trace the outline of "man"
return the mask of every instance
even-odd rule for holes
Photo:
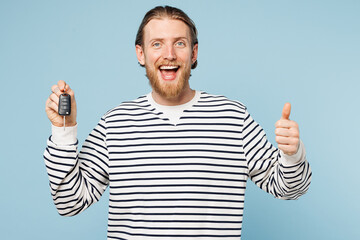
[[[62,80],[52,87],[52,93],[46,103],[46,112],[53,126],[53,133],[49,140],[44,156],[50,181],[51,190],[56,207],[61,215],[71,216],[79,213],[98,200],[109,184],[110,190],[108,227],[108,239],[240,239],[243,214],[245,188],[248,177],[264,190],[280,199],[296,199],[306,192],[310,183],[311,173],[309,165],[305,158],[304,146],[299,139],[299,130],[296,122],[289,120],[290,104],[285,104],[281,119],[277,122],[275,132],[279,150],[268,142],[262,128],[252,119],[244,105],[221,96],[216,96],[191,89],[189,83],[191,69],[196,67],[198,50],[197,31],[191,19],[179,9],[166,6],[153,8],[145,16],[140,26],[136,40],[136,52],[139,63],[146,68],[146,73],[152,87],[152,92],[135,100],[123,103],[106,113],[84,143],[81,151],[77,154],[76,125],[76,104],[73,90]],[[70,94],[72,102],[72,114],[66,118],[66,127],[63,131],[63,119],[57,112],[59,95],[63,92]]]

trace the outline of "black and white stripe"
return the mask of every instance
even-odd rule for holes
[[[61,215],[71,216],[79,213],[98,200],[109,184],[110,190],[108,227],[108,239],[240,239],[246,184],[248,177],[264,190],[281,199],[296,199],[307,191],[310,183],[311,173],[308,163],[305,158],[295,166],[284,166],[279,163],[280,152],[267,141],[264,131],[249,115],[244,105],[221,96],[215,96],[202,92],[199,101],[190,108],[184,111],[178,125],[172,125],[163,113],[157,111],[144,96],[132,101],[126,102],[106,113],[86,140],[79,154],[76,152],[77,145],[57,146],[50,139],[44,156],[50,180],[51,191],[57,208]]]

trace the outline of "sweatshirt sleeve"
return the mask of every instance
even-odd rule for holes
[[[62,134],[60,129],[53,128],[53,134],[47,142],[47,147],[44,153],[44,158],[47,171],[49,177],[51,193],[55,204],[59,214],[66,216],[72,216],[81,212],[94,203],[98,201],[104,191],[105,191],[109,181],[108,172],[108,153],[106,143],[106,129],[105,120],[102,118],[96,127],[94,128],[85,141],[80,152],[77,151],[78,142],[76,139],[76,127],[72,128],[67,128]]]
[[[246,110],[245,115],[243,132],[244,150],[248,166],[250,179],[259,187],[277,198],[289,200],[292,199],[298,199],[301,195],[305,194],[309,187],[311,180],[311,170],[309,164],[306,159],[304,146],[301,141],[298,152],[294,155],[290,156],[286,155],[281,151],[272,145],[267,139],[264,131],[259,124],[255,122]]]

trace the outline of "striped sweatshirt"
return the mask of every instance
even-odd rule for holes
[[[76,150],[78,144],[58,144],[50,137],[44,155],[45,162],[50,182],[51,193],[58,212],[62,215],[69,216],[78,214],[97,201],[109,185],[108,239],[167,239],[183,240],[187,239],[208,240],[223,239],[230,240],[241,239],[241,234],[246,183],[249,177],[257,186],[279,199],[296,199],[306,192],[310,185],[311,172],[302,143],[297,154],[290,156],[285,155],[268,141],[262,128],[252,119],[243,103],[230,100],[223,96],[211,95],[205,92],[200,92],[200,97],[193,104],[184,110],[177,124],[172,124],[163,112],[158,111],[147,94],[132,101],[124,102],[104,115],[85,141],[80,151]]]

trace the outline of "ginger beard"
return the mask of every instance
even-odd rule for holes
[[[146,71],[146,75],[153,90],[161,96],[168,99],[174,98],[179,96],[188,85],[189,80],[191,71],[191,66],[186,66],[183,62],[175,61],[169,61],[165,60],[155,64],[155,69],[147,64],[145,64]],[[161,71],[168,71],[173,73],[171,74],[176,74],[176,79],[167,81],[159,78],[158,73],[159,70],[162,77]],[[177,70],[161,70],[160,67],[163,66],[178,66]]]

